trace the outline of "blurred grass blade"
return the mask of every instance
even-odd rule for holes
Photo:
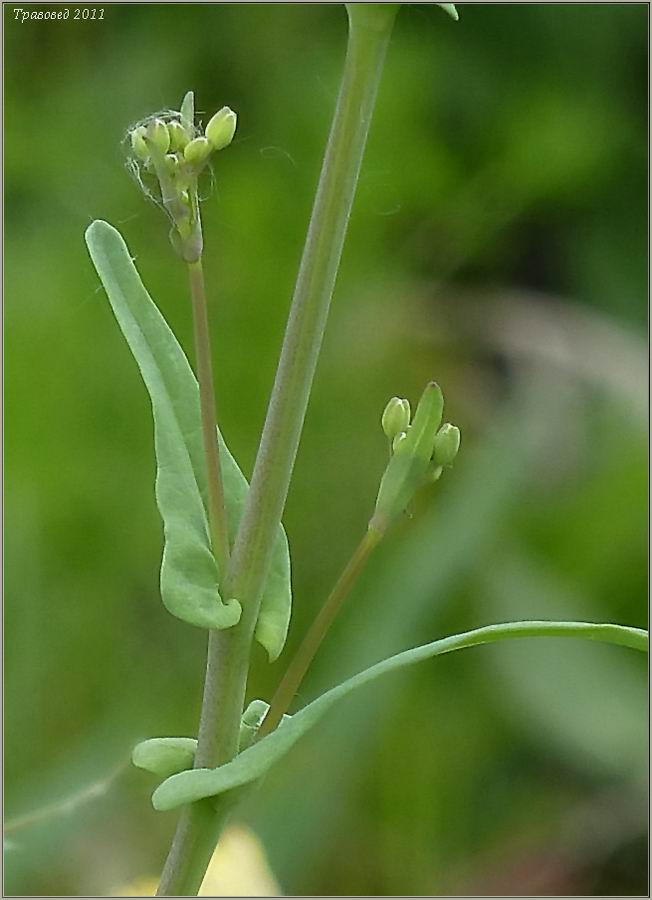
[[[8,819],[4,823],[4,835],[33,827],[75,812],[82,806],[105,795],[113,786],[116,780],[122,775],[126,768],[126,763],[121,763],[102,778],[64,798],[37,808],[27,813]],[[5,844],[5,849],[16,849],[16,845],[8,847]]]
[[[238,622],[242,608],[235,598],[221,599],[218,589],[220,574],[210,544],[207,511],[206,467],[202,441],[198,385],[184,352],[143,285],[124,241],[118,231],[105,222],[95,221],[86,231],[86,240],[91,257],[106,291],[115,316],[139,367],[151,399],[154,420],[157,467],[156,490],[157,503],[164,523],[165,543],[161,571],[161,593],[166,609],[185,621],[204,628],[229,628]],[[272,659],[277,657],[283,646],[289,623],[291,600],[289,551],[284,531],[280,529],[275,548],[273,566],[266,588],[255,634]],[[222,464],[229,531],[233,538],[237,528],[248,489],[248,483],[218,433]]]
[[[224,766],[213,769],[198,769],[182,772],[169,778],[158,787],[153,796],[153,804],[157,810],[168,810],[245,785],[260,778],[271,766],[285,755],[302,735],[312,727],[334,703],[354,690],[384,674],[445,653],[495,641],[527,637],[575,637],[615,644],[643,651],[648,648],[648,633],[640,629],[617,625],[574,622],[529,621],[491,625],[448,637],[395,655],[371,667],[330,690],[288,719],[274,732]]]

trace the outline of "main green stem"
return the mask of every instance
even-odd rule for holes
[[[241,602],[249,630],[255,625],[262,590],[269,570],[274,543],[285,504],[329,309],[393,20],[382,8],[380,21],[370,16],[361,18],[359,12],[350,12],[350,32],[344,74],[324,161],[278,368],[244,513],[233,551],[233,595]]]
[[[377,5],[349,6],[350,29],[344,72],[303,254],[275,382],[242,520],[237,534],[223,591],[225,596],[238,598],[243,610],[240,623],[231,629],[211,632],[195,766],[215,766],[235,757],[247,681],[252,637],[289,486],[330,305],[380,79],[397,7]],[[220,800],[216,813],[211,813],[209,800],[187,806],[181,816],[159,887],[158,896],[195,896],[198,891],[228,811]]]

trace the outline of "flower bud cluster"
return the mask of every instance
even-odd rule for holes
[[[390,443],[390,460],[381,481],[374,515],[369,525],[382,533],[399,514],[404,512],[415,493],[428,482],[437,481],[445,467],[450,467],[457,455],[460,444],[460,430],[448,422],[440,426],[443,410],[443,398],[440,388],[432,381],[423,392],[412,421],[410,403],[406,400],[394,396],[388,403],[381,418],[382,428]]]
[[[189,261],[197,257],[201,250],[201,233],[198,208],[198,178],[207,166],[212,154],[227,147],[233,140],[237,123],[236,112],[225,106],[211,117],[203,132],[194,125],[194,99],[191,91],[184,99],[180,113],[168,112],[150,117],[129,130],[127,137],[131,167],[146,194],[152,196],[144,183],[143,171],[155,177],[158,182],[161,203],[174,223],[182,255]]]
[[[408,400],[394,397],[387,403],[381,418],[381,426],[391,445],[395,454],[406,438],[411,425],[411,408]],[[459,428],[449,423],[445,423],[439,429],[435,431],[431,461],[438,466],[451,466],[458,452],[461,438]]]
[[[181,123],[180,117],[165,118],[161,116],[154,117],[132,129],[129,134],[130,144],[133,155],[150,170],[157,171],[157,163],[163,161],[168,172],[187,186],[190,181],[200,173],[207,163],[212,153],[228,146],[234,137],[237,123],[237,115],[229,107],[223,107],[208,122],[203,135]]]

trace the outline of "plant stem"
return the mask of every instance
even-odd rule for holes
[[[243,609],[241,621],[233,628],[210,634],[196,766],[218,765],[236,755],[241,713],[244,703],[252,638],[275,540],[283,512],[324,331],[384,61],[396,9],[375,5],[377,13],[358,14],[349,7],[349,35],[344,73],[309,226],[278,369],[243,516],[234,545],[224,595],[237,598]],[[213,829],[197,803],[183,811],[158,890],[158,896],[188,896],[197,894],[223,821],[219,813]]]
[[[172,845],[168,854],[156,896],[195,896],[198,892],[205,875],[207,866],[232,807],[225,796],[215,801],[211,799],[198,801],[185,807],[181,814]]]
[[[270,706],[257,733],[257,739],[261,738],[275,729],[289,709],[291,703],[323,640],[331,626],[352,586],[362,571],[371,554],[383,537],[382,533],[374,529],[368,529],[334,587],[310,626],[290,664],[284,674],[271,701]]]
[[[200,259],[188,264],[188,269],[192,302],[197,375],[199,386],[203,441],[207,470],[208,510],[212,547],[221,573],[226,573],[230,555],[230,551],[226,515],[222,474],[219,458],[219,446],[217,438],[216,408],[206,296],[202,263]]]
[[[250,629],[255,624],[262,591],[269,569],[273,547],[285,504],[329,309],[393,20],[384,14],[373,27],[350,16],[350,29],[345,68],[283,344],[282,351],[245,508],[233,551],[233,594],[241,603]]]
[[[216,635],[209,648],[209,667],[217,671],[220,661],[224,675],[234,687],[230,697],[218,684],[212,694],[217,704],[227,704],[233,719],[228,730],[237,737],[246,686],[251,640],[285,502],[321,344],[385,56],[394,17],[381,8],[380,21],[350,15],[349,37],[344,72],[300,267],[277,373],[243,515],[233,548],[227,594],[242,603],[242,618],[237,627]],[[204,711],[201,719],[215,723],[216,703]],[[225,717],[225,705],[220,706],[220,719]],[[207,684],[205,699],[212,691]]]

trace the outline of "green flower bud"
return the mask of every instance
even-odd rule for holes
[[[170,142],[170,149],[173,151],[182,151],[191,139],[185,129],[180,122],[175,120],[168,123],[167,126]]]
[[[401,446],[404,442],[407,437],[407,434],[404,430],[395,435],[392,441],[392,450],[395,454],[400,451]]]
[[[147,139],[163,154],[167,153],[170,147],[170,136],[166,125],[163,120],[157,118],[150,121],[147,125],[145,131]]]
[[[384,432],[388,439],[392,440],[402,432],[406,431],[410,423],[411,413],[409,400],[393,397],[387,404],[381,418],[381,424]]]
[[[144,161],[148,159],[149,155],[149,150],[144,138],[145,134],[145,129],[141,126],[131,132],[130,137],[132,150],[138,158]]]
[[[204,137],[197,137],[188,143],[184,149],[184,157],[186,162],[194,166],[198,166],[204,163],[208,158],[213,150],[211,143]]]
[[[164,158],[164,163],[166,168],[171,175],[175,175],[179,171],[180,165],[179,160],[177,156],[173,154],[167,154]]]
[[[417,406],[413,420],[408,430],[397,443],[381,481],[374,514],[370,522],[370,527],[382,534],[396,517],[404,512],[416,491],[427,483],[434,449],[435,436],[440,425],[443,411],[443,397],[439,386],[432,381],[425,389]]]
[[[237,124],[237,116],[235,112],[226,106],[212,116],[205,129],[205,135],[214,150],[220,150],[225,148],[231,143],[235,133]]]
[[[429,479],[433,483],[437,482],[441,476],[443,470],[442,466],[439,466],[434,463],[432,463],[428,473]]]
[[[181,164],[175,173],[175,187],[179,190],[187,193],[193,180],[193,175],[187,171],[187,168],[182,167]]]
[[[453,462],[459,450],[461,436],[458,428],[450,423],[445,423],[439,430],[436,435],[434,444],[433,459],[438,466],[450,466]]]

